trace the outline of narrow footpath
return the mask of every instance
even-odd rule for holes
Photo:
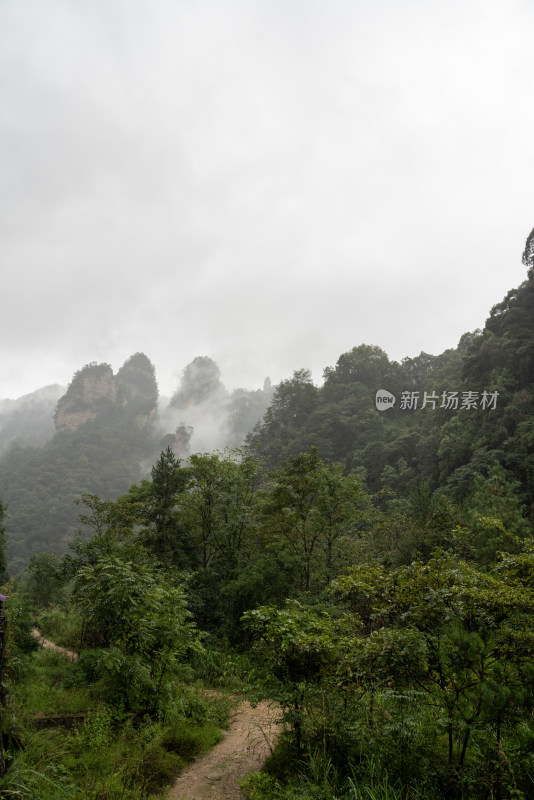
[[[244,796],[239,787],[239,782],[248,774],[261,768],[273,749],[282,727],[276,722],[280,711],[274,703],[261,702],[254,709],[247,701],[243,701],[231,718],[229,729],[225,732],[223,740],[211,750],[196,760],[183,771],[167,795],[167,800],[243,800]]]
[[[279,708],[273,703],[264,701],[253,707],[246,701],[242,701],[231,717],[229,728],[224,734],[224,738],[213,748],[188,766],[180,775],[167,794],[167,800],[244,800],[244,796],[239,786],[239,782],[250,773],[261,769],[273,749],[281,730],[281,725],[277,720],[279,716]],[[33,628],[32,633],[42,646],[62,653],[73,661],[78,660],[78,654],[68,650],[43,637],[37,628]]]
[[[72,662],[77,661],[79,658],[78,654],[63,647],[57,645],[53,642],[43,637],[40,632],[37,628],[32,628],[32,634],[37,640],[42,647],[53,650],[64,655],[69,658]]]

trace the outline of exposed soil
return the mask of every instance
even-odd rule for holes
[[[230,725],[223,738],[214,748],[200,757],[183,771],[167,794],[167,800],[243,800],[244,796],[238,783],[248,774],[261,768],[272,751],[282,728],[279,719],[279,709],[276,704],[265,701],[253,707],[246,701],[242,701],[230,718]],[[35,627],[31,632],[42,646],[62,653],[73,661],[78,660],[78,654],[59,646],[43,637]]]
[[[63,654],[68,657],[72,661],[77,661],[79,658],[78,654],[67,649],[63,647],[57,645],[53,642],[43,637],[37,628],[33,628],[32,635],[37,639],[41,646],[55,651]]]
[[[184,770],[168,793],[167,800],[243,800],[244,796],[238,784],[247,774],[261,769],[266,759],[272,752],[277,738],[281,731],[281,726],[277,721],[279,717],[279,708],[273,703],[261,702],[254,709],[247,701],[243,701],[231,717],[230,726],[222,741]]]

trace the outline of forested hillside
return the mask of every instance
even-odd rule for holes
[[[534,414],[534,252],[526,246],[527,280],[493,308],[483,330],[464,335],[457,347],[435,357],[425,354],[396,363],[377,347],[362,344],[340,357],[318,388],[304,369],[280,384],[244,449],[177,455],[190,439],[186,424],[156,443],[157,389],[153,367],[143,354],[134,355],[115,376],[107,364],[83,368],[57,405],[55,438],[42,449],[13,448],[1,463],[1,478],[36,550],[41,531],[49,530],[77,497],[80,534],[63,542],[65,553],[33,552],[26,570],[2,589],[10,624],[4,664],[10,700],[3,693],[2,740],[10,744],[0,762],[0,790],[46,800],[156,799],[190,757],[217,739],[207,709],[190,684],[199,681],[277,702],[285,729],[264,772],[251,775],[243,785],[247,800],[529,800],[534,774],[534,531],[533,520]],[[216,365],[204,356],[185,368],[183,382],[168,407],[169,420],[191,408],[213,409],[227,399]],[[80,653],[80,662],[68,669],[32,653],[28,630],[33,617],[45,633]],[[32,711],[59,706],[82,713],[82,728],[61,736],[38,735]],[[12,523],[0,502],[0,573],[7,579],[2,536]],[[143,477],[138,465],[143,458],[151,464]],[[246,394],[236,394],[236,410]]]
[[[388,492],[368,493],[357,472],[346,473],[343,463],[323,461],[313,447],[271,468],[252,455],[195,454],[182,466],[170,448],[160,455],[149,476],[115,501],[85,495],[80,520],[87,532],[64,556],[36,554],[8,600],[16,641],[10,647],[11,703],[74,704],[88,716],[81,733],[63,734],[62,741],[21,728],[20,711],[6,720],[6,733],[32,743],[7,757],[6,786],[29,786],[44,799],[59,800],[66,785],[74,798],[120,797],[153,799],[184,763],[174,756],[190,753],[191,700],[183,681],[196,679],[278,702],[286,730],[266,772],[251,776],[245,785],[248,800],[359,800],[367,796],[370,800],[528,798],[531,783],[534,702],[531,655],[534,644],[533,530],[502,467],[475,478],[473,491],[460,508],[421,481],[403,503]],[[43,632],[80,652],[80,664],[60,671],[40,659],[21,669],[28,657],[22,631],[29,603]],[[93,731],[114,755],[111,762],[91,743]],[[127,758],[124,730],[133,750]]]
[[[336,365],[325,369],[323,386],[315,385],[309,372],[303,368],[272,390],[267,382],[263,390],[225,392],[216,363],[200,356],[185,369],[182,383],[166,407],[160,408],[154,368],[146,356],[137,353],[114,376],[109,365],[89,365],[77,374],[55,409],[56,434],[43,445],[38,439],[30,445],[17,415],[18,435],[0,461],[0,494],[8,507],[10,568],[15,573],[34,551],[63,552],[77,527],[76,501],[84,491],[106,498],[115,498],[147,473],[161,450],[169,446],[183,459],[196,450],[240,446],[256,422],[265,414],[248,438],[249,450],[273,467],[313,445],[327,461],[343,461],[347,472],[358,472],[369,492],[387,491],[404,500],[422,482],[459,503],[473,490],[475,478],[501,466],[510,482],[518,482],[518,496],[528,510],[534,501],[533,465],[534,437],[532,406],[534,394],[534,271],[530,263],[527,280],[494,307],[483,330],[464,334],[457,347],[435,356],[424,353],[395,363],[377,346],[361,345],[340,356]],[[380,388],[395,396],[394,406],[379,412],[375,400]]]
[[[277,387],[270,409],[248,440],[251,451],[263,457],[272,467],[314,444],[326,460],[345,460],[348,471],[358,471],[372,493],[386,488],[405,498],[423,480],[457,502],[465,498],[473,487],[475,478],[499,465],[505,469],[510,480],[519,482],[519,498],[530,509],[534,500],[534,405],[534,269],[531,264],[526,281],[518,288],[510,291],[502,302],[494,306],[483,330],[463,335],[457,347],[435,357],[425,353],[393,363],[380,348],[363,344],[340,356],[335,367],[325,369],[323,386],[315,387],[307,370],[300,370]],[[395,406],[379,413],[375,405],[375,394],[381,388],[395,395]]]
[[[23,424],[24,409],[30,401],[18,404],[5,424],[6,450],[0,460],[0,496],[7,507],[10,574],[17,574],[34,552],[64,552],[79,526],[77,502],[83,493],[92,493],[104,498],[115,498],[136,481],[147,475],[162,449],[170,445],[181,458],[188,457],[192,443],[238,446],[264,411],[271,397],[271,389],[252,391],[243,389],[228,393],[220,381],[218,366],[208,357],[198,357],[185,370],[180,386],[168,407],[161,407],[154,366],[144,354],[138,353],[129,358],[115,376],[109,364],[89,364],[77,372],[65,393],[47,404],[39,398],[55,397],[53,392],[39,393],[29,406],[26,429]],[[48,410],[49,420],[45,426],[43,408]]]

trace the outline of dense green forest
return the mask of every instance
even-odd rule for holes
[[[318,388],[304,369],[275,388],[270,406],[241,449],[192,454],[182,461],[170,445],[158,452],[146,477],[129,479],[130,455],[123,453],[122,483],[100,463],[102,490],[82,493],[77,534],[64,553],[34,552],[25,571],[4,585],[8,622],[2,716],[4,752],[0,797],[83,798],[158,798],[187,759],[214,741],[225,714],[196,693],[198,683],[277,701],[286,728],[264,770],[247,778],[243,789],[249,800],[528,799],[534,795],[534,541],[532,520],[534,452],[534,236],[530,234],[524,256],[528,279],[492,309],[484,330],[464,335],[456,349],[393,363],[380,348],[362,345],[341,356]],[[48,710],[52,703],[85,712],[81,728],[42,737],[28,711]],[[77,664],[61,665],[38,652],[27,631],[34,621],[45,634],[81,653]],[[94,738],[114,754],[100,762],[89,743]],[[381,411],[376,404],[379,391],[392,394],[396,403]],[[97,417],[74,431],[78,448]],[[149,427],[137,425],[140,452]],[[133,418],[148,409],[130,403]]]
[[[348,470],[361,473],[370,492],[388,489],[405,498],[422,480],[457,502],[470,493],[475,477],[500,464],[512,480],[518,482],[521,501],[529,508],[533,501],[533,424],[532,405],[534,382],[534,274],[531,266],[527,280],[492,309],[484,330],[463,335],[457,347],[435,357],[425,353],[393,363],[380,348],[362,344],[340,357],[335,367],[326,369],[323,386],[315,387],[307,370],[296,371],[293,377],[279,385],[266,415],[249,438],[250,449],[273,466],[313,445],[326,460],[345,460]],[[388,389],[398,400],[392,408],[378,414],[374,401],[377,389]],[[495,394],[496,408],[490,408],[489,397]]]

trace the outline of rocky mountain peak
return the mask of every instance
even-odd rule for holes
[[[156,411],[158,394],[154,368],[149,359],[143,353],[137,353],[128,359],[115,376],[110,365],[93,363],[87,365],[77,372],[67,390],[58,402],[55,417],[56,431],[75,431],[83,424],[116,409],[127,409],[138,426],[142,428]]]

